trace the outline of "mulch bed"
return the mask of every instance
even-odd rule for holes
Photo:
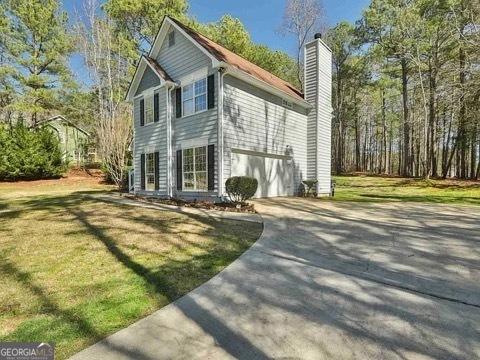
[[[254,209],[254,205],[249,203],[237,204],[225,202],[226,203],[216,203],[205,201],[186,201],[179,199],[165,199],[128,194],[122,195],[126,198],[149,203],[153,203],[187,207],[202,209],[224,211],[230,212],[251,213],[256,213],[256,210]]]

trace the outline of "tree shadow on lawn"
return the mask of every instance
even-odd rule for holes
[[[360,194],[359,196],[367,200],[373,201],[380,200],[389,201],[412,202],[420,202],[435,203],[439,204],[446,203],[446,204],[451,203],[473,205],[480,205],[480,197],[460,196],[446,195],[442,196],[426,195],[420,195],[416,196],[410,195],[395,195],[387,194],[389,195],[371,194]],[[356,201],[354,198],[350,201]]]
[[[151,235],[152,230],[162,234],[171,233],[173,237],[182,235],[174,231],[174,227],[183,222],[189,222],[188,218],[199,225],[195,227],[197,235],[213,238],[213,243],[209,244],[185,240],[183,245],[173,242],[169,245],[179,248],[186,246],[194,251],[180,260],[166,254],[160,255],[163,261],[162,265],[153,267],[139,261],[126,252],[128,246],[121,244],[109,234],[112,225],[107,223],[98,224],[97,216],[109,216],[108,211],[104,212],[94,208],[100,202],[82,197],[85,192],[64,196],[42,197],[15,201],[21,210],[9,213],[5,220],[18,218],[27,213],[31,216],[37,211],[40,217],[46,215],[41,211],[48,211],[48,221],[57,216],[57,223],[74,222],[81,224],[81,229],[74,232],[65,233],[65,235],[84,233],[94,237],[116,260],[145,283],[147,292],[157,298],[164,298],[169,302],[176,300],[194,287],[199,285],[213,276],[222,268],[239,256],[253,241],[252,234],[260,235],[261,225],[256,229],[250,230],[246,237],[239,237],[231,231],[241,233],[244,226],[237,221],[223,222],[217,219],[193,214],[176,214],[176,218],[166,218],[154,210],[148,210],[149,216],[135,215],[136,209],[126,205],[108,203],[108,206],[123,210],[117,217],[147,228],[144,233]],[[84,338],[89,343],[94,343],[109,334],[97,330],[94,322],[82,317],[81,309],[76,307],[66,308],[59,305],[39,285],[34,283],[35,274],[19,268],[7,258],[2,258],[1,272],[22,286],[42,303],[42,313],[53,316],[58,327],[68,327],[79,334],[75,338]],[[21,336],[28,336],[21,341],[32,341],[33,337],[48,333],[47,338],[37,340],[57,342],[60,346],[62,333],[59,329],[56,338],[54,329],[43,330],[39,332],[34,330],[23,333],[14,331],[6,336],[10,339],[19,340]],[[147,355],[111,344],[113,350],[137,359],[149,359]],[[142,254],[151,253],[140,244],[134,250]],[[89,211],[83,208],[86,204],[95,206]],[[202,316],[204,320],[211,316],[207,310]],[[127,225],[123,231],[131,231]],[[217,238],[221,235],[221,244]],[[123,323],[122,328],[130,323]],[[51,321],[47,326],[53,326]],[[229,332],[224,327],[223,332]]]

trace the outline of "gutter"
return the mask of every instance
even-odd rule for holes
[[[223,108],[224,91],[223,87],[224,81],[224,76],[229,72],[224,68],[219,66],[218,71],[218,80],[217,107],[218,116],[217,127],[218,162],[218,195],[221,199],[223,197],[224,179],[223,167],[224,161],[224,146],[223,121],[224,123]]]

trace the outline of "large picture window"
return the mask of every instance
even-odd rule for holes
[[[203,111],[207,109],[207,79],[203,78],[182,88],[182,96],[183,102],[182,106],[183,112],[183,116],[187,116],[195,113]]]
[[[187,191],[205,191],[208,189],[207,174],[207,146],[192,148],[183,150],[183,189]]]
[[[155,158],[154,153],[149,153],[145,155],[145,189],[148,191],[154,191],[155,189]]]

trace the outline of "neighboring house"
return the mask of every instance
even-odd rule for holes
[[[171,18],[165,17],[148,56],[141,57],[126,98],[133,102],[134,114],[134,192],[138,194],[215,201],[225,198],[225,180],[232,176],[245,175],[257,178],[259,186],[255,197],[288,196],[297,194],[302,187],[301,180],[318,179],[318,194],[330,194],[331,128],[331,51],[318,36],[305,47],[305,96],[291,85]]]
[[[41,126],[49,128],[58,136],[64,160],[67,163],[74,164],[78,166],[87,163],[96,163],[96,152],[92,137],[89,133],[63,117],[64,116],[58,115],[40,122],[37,126]]]

